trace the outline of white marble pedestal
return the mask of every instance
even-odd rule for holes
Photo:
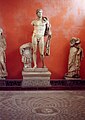
[[[23,69],[22,73],[23,79],[22,86],[25,87],[34,87],[38,86],[39,87],[43,87],[50,86],[50,80],[51,72],[48,71],[48,68],[34,68],[36,69],[30,68],[25,68],[27,69]]]

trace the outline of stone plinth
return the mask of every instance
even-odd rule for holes
[[[0,70],[0,78],[1,80],[5,80],[8,75],[8,73],[7,72],[3,72],[3,74]]]
[[[50,78],[51,74],[48,70],[48,68],[34,68],[36,69],[30,68],[25,68],[27,69],[23,69],[22,73],[23,79],[22,86],[23,86],[27,87],[25,86],[30,87],[35,86],[33,87],[37,86],[41,87],[41,86],[45,87],[43,86],[50,86]]]
[[[67,80],[81,80],[81,78],[75,78],[67,77],[63,77]]]

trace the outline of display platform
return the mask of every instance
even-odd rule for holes
[[[27,69],[23,68],[25,69],[22,71],[23,80],[22,83],[22,87],[36,87],[34,86],[39,87],[44,87],[42,86],[49,87],[50,85],[50,80],[51,72],[47,69],[49,68],[35,68],[37,69],[29,68],[25,68]]]
[[[0,80],[0,90],[85,90],[85,80],[66,80],[62,79],[50,80],[50,86],[43,86],[45,85],[41,86],[23,86],[22,82],[24,81],[21,79],[7,79],[5,80]]]

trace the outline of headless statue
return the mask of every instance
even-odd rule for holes
[[[68,64],[68,73],[65,74],[65,77],[74,78],[80,78],[80,65],[83,55],[83,49],[81,47],[81,42],[79,38],[72,37],[72,39],[70,41],[70,50]]]
[[[6,47],[6,41],[3,35],[3,30],[4,29],[0,28],[0,78],[3,78],[7,76],[6,63],[6,57],[5,53]]]

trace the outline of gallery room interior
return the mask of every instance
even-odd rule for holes
[[[0,120],[84,120],[85,118],[85,59],[84,55],[85,51],[85,0],[26,0],[0,0]]]

